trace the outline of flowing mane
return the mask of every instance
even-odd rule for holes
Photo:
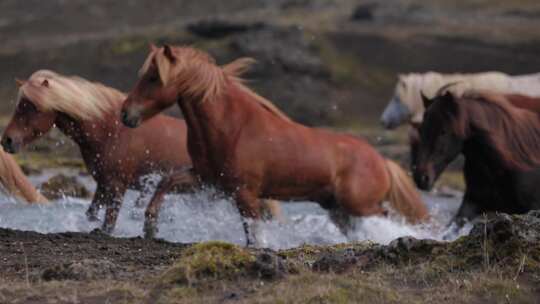
[[[23,96],[31,100],[40,110],[47,111],[58,111],[69,115],[79,120],[103,119],[107,113],[121,106],[122,101],[126,98],[125,94],[117,90],[96,82],[92,82],[76,76],[64,76],[49,70],[39,70],[31,75],[31,77],[20,87],[18,99],[20,101]]]
[[[514,107],[504,95],[485,91],[479,92],[466,92],[461,99],[454,99],[458,105],[458,114],[455,118],[454,125],[454,131],[461,136],[467,136],[473,127],[481,131],[486,135],[488,140],[500,155],[502,160],[509,166],[513,168],[525,170],[534,168],[540,165],[540,128],[538,128],[538,117],[536,113],[527,110]]]
[[[138,75],[144,75],[155,64],[162,82],[166,84],[170,81],[175,83],[186,96],[196,97],[200,97],[202,102],[207,102],[215,100],[224,93],[228,86],[233,85],[237,86],[241,91],[249,96],[269,112],[285,120],[290,121],[290,118],[280,110],[270,101],[259,95],[244,85],[244,81],[240,76],[247,71],[255,61],[253,58],[241,58],[220,67],[210,55],[202,51],[189,47],[172,47],[170,48],[175,58],[175,63],[171,64],[164,53],[164,48],[154,48],[145,61]]]

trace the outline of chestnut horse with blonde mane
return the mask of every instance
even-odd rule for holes
[[[507,95],[488,92],[467,92],[460,98],[449,92],[444,92],[432,99],[424,98],[426,112],[422,123],[419,128],[419,135],[413,157],[413,169],[415,181],[421,189],[429,190],[447,165],[461,153],[465,158],[464,172],[466,188],[462,204],[455,218],[459,226],[463,224],[463,220],[472,219],[485,212],[523,213],[535,209],[540,209],[540,140],[540,99],[515,94]]]
[[[0,149],[0,184],[7,195],[12,195],[18,199],[30,203],[36,203],[40,204],[48,202],[48,200],[44,196],[40,194],[27,178],[12,156]]]
[[[414,223],[428,219],[428,213],[412,181],[398,165],[384,158],[364,140],[348,135],[339,134],[325,130],[306,127],[291,120],[277,109],[271,102],[256,94],[243,84],[239,76],[253,63],[252,59],[240,59],[222,67],[218,66],[210,55],[194,48],[165,46],[161,48],[153,47],[140,72],[140,78],[125,102],[122,115],[123,121],[127,126],[135,127],[177,102],[185,117],[188,127],[188,150],[192,158],[194,171],[203,182],[215,185],[234,198],[242,216],[248,245],[256,245],[255,226],[261,215],[259,197],[286,200],[309,200],[317,202],[324,208],[329,210],[332,219],[345,234],[350,228],[350,216],[381,215],[387,213],[381,204],[388,198],[393,208]]]
[[[100,206],[106,206],[106,214],[102,229],[109,234],[113,231],[125,192],[128,188],[141,191],[144,187],[140,177],[154,173],[164,176],[155,194],[147,207],[145,215],[147,222],[155,222],[165,194],[174,188],[180,187],[183,191],[190,190],[199,184],[189,171],[191,161],[186,146],[186,124],[183,120],[159,114],[136,130],[124,127],[119,120],[120,108],[127,95],[117,90],[79,77],[67,77],[48,70],[36,71],[27,81],[18,81],[20,86],[17,106],[13,117],[4,133],[1,144],[7,152],[14,153],[28,143],[44,135],[54,125],[78,144],[88,171],[97,183],[97,189],[87,213],[89,220],[96,220]],[[281,212],[278,203],[269,201],[267,206],[271,215],[279,217]],[[136,205],[141,205],[142,195],[138,199]]]

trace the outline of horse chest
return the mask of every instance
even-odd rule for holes
[[[466,196],[473,203],[479,206],[481,211],[498,211],[510,213],[523,213],[533,209],[540,208],[540,190],[537,186],[540,181],[540,170],[535,170],[528,172],[511,171],[495,166],[477,163],[473,166],[468,161],[465,166]]]

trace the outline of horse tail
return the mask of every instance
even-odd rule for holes
[[[388,170],[390,178],[390,189],[387,196],[387,199],[390,203],[392,207],[406,218],[409,223],[418,223],[428,219],[429,217],[428,211],[417,190],[412,180],[400,166],[392,160],[386,159],[385,161],[387,170]]]
[[[12,156],[0,149],[0,182],[8,193],[8,194],[13,195],[29,203],[45,203],[49,201],[37,191],[24,174]]]

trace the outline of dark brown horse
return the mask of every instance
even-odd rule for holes
[[[42,70],[34,73],[27,81],[20,82],[18,101],[15,113],[3,135],[1,144],[7,152],[16,153],[25,145],[45,134],[54,125],[78,144],[87,168],[97,183],[97,189],[90,207],[87,212],[89,219],[95,220],[101,204],[107,207],[103,230],[109,233],[113,231],[125,191],[129,188],[138,189],[142,186],[139,182],[140,177],[152,173],[164,175],[166,180],[174,177],[175,168],[191,167],[191,163],[186,147],[186,126],[184,121],[163,115],[156,116],[138,129],[125,128],[119,120],[120,107],[126,95],[114,89],[76,77],[66,77],[50,71]],[[157,216],[156,200],[148,206],[147,216]]]
[[[326,130],[309,128],[292,121],[275,108],[273,104],[247,88],[238,77],[252,63],[252,59],[240,59],[222,67],[216,65],[214,59],[204,52],[191,48],[166,46],[152,49],[140,72],[140,79],[124,104],[122,117],[125,124],[135,128],[143,121],[176,103],[180,106],[188,125],[188,149],[193,161],[194,171],[205,183],[216,185],[234,198],[244,219],[249,217],[255,221],[243,221],[248,245],[252,245],[256,242],[254,226],[260,217],[260,197],[289,200],[312,200],[329,210],[332,218],[345,233],[348,229],[350,215],[361,216],[386,214],[381,202],[387,199],[396,210],[413,223],[427,219],[428,214],[410,178],[397,164],[384,158],[365,141],[349,135],[337,134]]]
[[[413,171],[416,183],[422,189],[429,190],[447,165],[461,153],[465,158],[464,172],[466,188],[462,204],[456,216],[459,225],[463,219],[471,219],[484,212],[494,212],[521,213],[540,208],[540,189],[538,185],[540,181],[540,124],[538,108],[533,99],[518,95],[504,95],[486,92],[474,92],[465,94],[459,99],[447,91],[431,100],[424,97],[424,102],[427,110],[423,122],[419,127],[419,139],[415,142]]]
[[[535,112],[540,116],[540,97],[534,97],[517,94],[504,94],[504,98],[514,106]],[[414,165],[416,162],[417,153],[416,151],[420,141],[419,129],[420,125],[418,124],[411,124],[409,128],[408,135],[410,147],[411,163],[412,169],[414,172]],[[477,91],[469,91],[464,94],[470,98],[475,99],[475,96],[481,97],[493,94],[493,92],[475,90]],[[436,94],[437,95],[443,95],[448,87],[457,84],[455,81],[454,83],[450,83],[440,88]],[[420,94],[425,102],[430,103],[429,99],[422,93]],[[500,95],[500,92],[495,94]]]

